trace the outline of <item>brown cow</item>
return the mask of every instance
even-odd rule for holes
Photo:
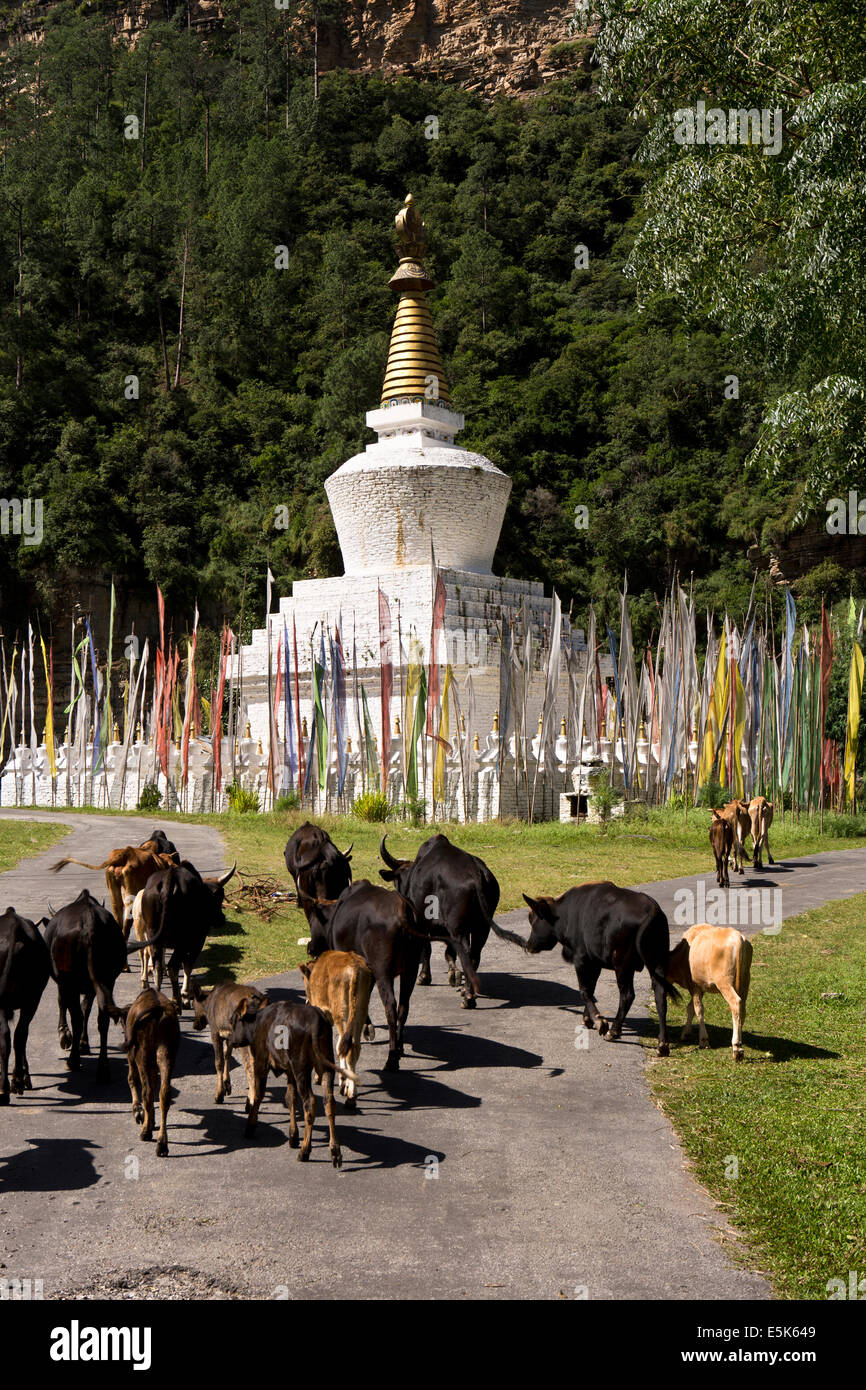
[[[775,862],[771,854],[768,839],[768,832],[773,820],[773,804],[763,796],[752,797],[748,805],[750,820],[750,832],[753,838],[753,867],[763,867],[762,858],[762,849],[766,848],[768,863],[772,866]]]
[[[206,993],[197,986],[194,987],[194,1029],[201,1032],[209,1024],[217,1078],[216,1103],[221,1104],[226,1094],[231,1094],[231,1084],[229,1072],[232,1048],[233,1016],[244,1002],[257,1009],[266,1007],[270,1002],[269,996],[251,985],[223,982]],[[248,1084],[251,1088],[253,1077],[249,1051],[245,1048],[243,1057]]]
[[[667,970],[667,980],[686,989],[690,995],[686,1021],[679,1040],[684,1041],[691,1033],[693,1018],[697,1013],[700,1047],[709,1047],[709,1041],[703,1015],[703,994],[716,992],[722,995],[730,1006],[732,1015],[732,1049],[735,1062],[743,1059],[742,1036],[752,957],[752,944],[735,928],[698,924],[686,930],[683,938],[670,954]]]
[[[722,819],[728,822],[731,828],[733,840],[734,871],[744,874],[742,863],[745,856],[744,847],[745,838],[750,834],[751,824],[749,813],[749,803],[743,800],[735,800],[726,804],[719,813]]]
[[[730,823],[722,817],[720,813],[714,809],[712,813],[713,818],[709,833],[710,844],[714,854],[716,865],[717,882],[720,887],[729,887],[729,860],[733,842],[733,833]]]
[[[134,1120],[141,1124],[140,1139],[146,1142],[153,1136],[155,1093],[159,1085],[160,1126],[157,1138],[156,1155],[161,1157],[169,1154],[166,1125],[171,1101],[171,1079],[180,1039],[180,1029],[176,1005],[154,989],[146,989],[140,993],[126,1012],[125,1030],[129,1069],[128,1075]]]
[[[154,842],[150,841],[141,846],[128,846],[112,851],[103,863],[94,865],[73,857],[64,858],[51,866],[51,872],[58,872],[71,862],[92,870],[105,869],[105,878],[115,919],[123,930],[124,939],[128,940],[132,919],[132,906],[137,893],[145,887],[151,875],[157,871],[171,866],[175,861],[175,856],[161,853],[150,847]]]
[[[374,979],[373,974],[365,960],[355,952],[328,950],[312,962],[301,963],[299,968],[304,977],[307,1001],[320,1010],[336,1029],[336,1058],[340,1072],[339,1090],[344,1095],[347,1110],[356,1107],[356,1084],[347,1073],[356,1073]]]

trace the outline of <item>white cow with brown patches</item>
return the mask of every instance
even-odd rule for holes
[[[733,1026],[732,1045],[734,1060],[739,1062],[743,1056],[742,1035],[752,956],[752,944],[735,928],[698,924],[686,930],[682,940],[670,954],[666,977],[673,984],[682,986],[690,994],[686,1022],[681,1034],[681,1042],[690,1036],[694,1018],[697,1014],[700,1047],[709,1047],[709,1041],[703,1015],[703,994],[716,992],[723,996],[731,1009]]]

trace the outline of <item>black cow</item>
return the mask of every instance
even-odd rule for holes
[[[381,840],[380,855],[389,868],[379,872],[385,881],[393,881],[398,891],[412,902],[421,931],[432,939],[446,941],[445,955],[449,965],[449,984],[457,986],[459,982],[456,961],[458,957],[463,971],[462,991],[464,1008],[474,1008],[480,987],[477,972],[483,947],[487,940],[500,894],[498,881],[481,859],[455,846],[443,834],[436,834],[422,844],[414,861],[394,859],[386,849],[386,836]],[[418,983],[429,984],[431,947],[427,944],[422,953],[422,968]]]
[[[352,880],[350,861],[352,845],[344,855],[334,844],[325,830],[307,821],[290,838],[285,847],[284,856],[288,871],[294,882],[299,904],[304,908],[312,930],[314,920],[319,929],[324,929],[324,919],[316,905],[316,900],[336,900]]]
[[[533,899],[523,894],[530,908],[531,935],[527,941],[493,924],[495,935],[518,944],[531,955],[562,945],[563,959],[574,964],[584,1003],[584,1024],[588,1029],[598,1024],[599,1034],[611,1040],[619,1038],[624,1020],[634,999],[633,975],[645,967],[650,974],[659,1017],[658,1056],[669,1055],[666,1025],[667,998],[680,998],[666,977],[670,949],[668,921],[659,904],[649,896],[605,881],[576,886],[557,898],[545,897]],[[616,1016],[610,1025],[600,1014],[593,994],[602,968],[615,970],[621,1000]]]
[[[153,846],[156,852],[173,858],[176,862],[180,863],[180,855],[175,845],[170,841],[162,830],[157,828],[152,831],[148,841],[144,842],[147,846]]]
[[[290,1145],[297,1148],[299,1141],[295,1102],[300,1091],[305,1121],[304,1137],[298,1157],[301,1162],[309,1159],[317,1100],[312,1089],[312,1076],[314,1069],[322,1081],[332,1163],[338,1169],[343,1162],[336,1131],[333,1079],[336,1068],[333,1051],[332,1026],[319,1009],[305,1003],[279,1002],[260,1007],[252,1000],[243,1000],[233,1015],[230,1043],[234,1047],[249,1049],[250,1090],[247,1101],[246,1137],[253,1137],[269,1071],[287,1076],[285,1103],[290,1112]],[[351,1072],[351,1079],[357,1082],[357,1077]]]
[[[44,940],[33,922],[18,915],[11,906],[0,918],[0,1105],[10,1104],[10,1086],[8,1071],[10,1036],[10,1021],[16,1010],[19,1016],[14,1035],[14,1065],[11,1083],[11,1091],[18,1095],[32,1088],[26,1050],[30,1023],[34,1015],[51,972],[50,956]]]
[[[192,972],[208,935],[219,930],[224,923],[223,909],[225,885],[235,872],[236,864],[222,876],[204,879],[188,860],[152,874],[140,896],[140,911],[136,915],[135,925],[145,936],[127,949],[128,953],[151,948],[157,993],[161,989],[165,948],[172,950],[167,965],[174,1000],[179,1012],[193,999]],[[184,971],[183,992],[178,981],[178,967]]]
[[[98,1028],[100,1044],[96,1073],[98,1082],[110,1080],[107,1053],[109,1021],[123,1022],[123,1015],[114,1002],[113,988],[126,963],[127,950],[122,931],[115,918],[85,888],[76,899],[57,912],[48,923],[45,936],[58,989],[59,1018],[58,1031],[61,1047],[69,1051],[68,1070],[80,1070],[80,1054],[89,1054],[88,1021],[95,997],[98,1005]]]
[[[311,918],[310,956],[317,957],[327,950],[355,952],[365,960],[372,972],[385,1010],[389,1032],[389,1052],[384,1070],[397,1071],[403,1050],[403,1032],[417,975],[423,939],[418,931],[414,909],[405,897],[362,879],[344,890],[336,903],[318,901],[318,908],[326,922],[323,928]],[[397,1004],[393,982],[400,976],[400,998]]]

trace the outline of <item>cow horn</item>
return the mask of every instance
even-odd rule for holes
[[[402,866],[401,862],[395,859],[386,849],[386,836],[383,835],[380,845],[380,856],[389,868],[395,870],[399,870]]]
[[[232,867],[224,876],[218,877],[217,882],[219,886],[224,886],[229,881],[236,871],[237,866],[237,862],[236,860]]]
[[[354,842],[352,842],[349,847],[344,853],[343,857],[347,860],[351,858],[351,854],[353,847]]]

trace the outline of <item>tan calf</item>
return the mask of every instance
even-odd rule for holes
[[[748,806],[750,821],[750,832],[753,838],[753,866],[762,868],[762,849],[766,849],[768,863],[773,866],[774,862],[771,854],[768,839],[768,832],[773,820],[773,805],[763,796],[753,797]]]
[[[353,952],[325,951],[315,961],[303,963],[299,967],[304,977],[307,1001],[322,1012],[336,1031],[335,1053],[340,1075],[340,1092],[345,1096],[346,1109],[355,1109],[356,1083],[349,1075],[355,1073],[368,1014],[370,996],[374,980],[373,973],[361,956]]]
[[[735,928],[698,924],[686,931],[682,940],[670,954],[667,971],[667,980],[686,989],[690,995],[686,1022],[680,1037],[682,1042],[690,1035],[694,1016],[697,1015],[700,1047],[709,1047],[709,1041],[704,1022],[702,995],[715,992],[723,996],[731,1009],[733,1026],[732,1045],[734,1060],[739,1062],[743,1056],[742,1035],[752,956],[752,944]]]

